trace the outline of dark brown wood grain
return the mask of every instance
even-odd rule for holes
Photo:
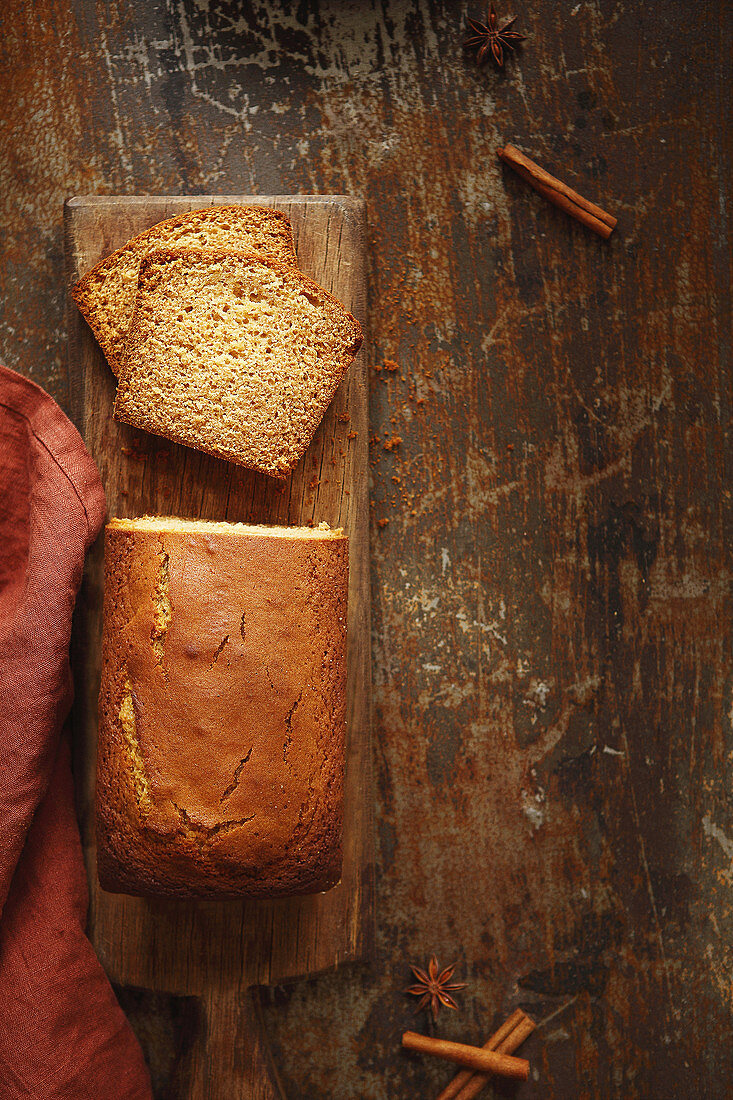
[[[375,712],[378,936],[376,961],[263,993],[264,1017],[286,1096],[316,1100],[437,1096],[452,1071],[399,1053],[400,1032],[428,1025],[401,991],[411,981],[407,961],[458,963],[461,1011],[440,1017],[438,1035],[478,1044],[519,1005],[538,1020],[564,1009],[522,1046],[532,1071],[517,1100],[696,1100],[723,1095],[733,1073],[730,1042],[732,806],[731,648],[730,25],[725,0],[498,5],[528,38],[499,71],[462,50],[466,15],[482,17],[481,5],[393,0],[375,4],[107,0],[11,0],[2,35],[2,216],[7,239],[0,264],[0,351],[8,364],[43,382],[67,406],[61,200],[73,193],[350,193],[367,200],[371,351],[372,654]],[[204,1034],[204,1014],[189,1003],[118,986],[153,1068],[157,1097],[177,1100],[188,1045]],[[496,161],[506,142],[524,149],[620,219],[609,242],[592,237]]]

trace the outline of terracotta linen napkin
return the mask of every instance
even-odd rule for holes
[[[104,496],[97,470],[74,427],[48,395],[26,379],[0,365],[0,1097],[4,1100],[151,1100],[151,1088],[141,1051],[85,934],[88,895],[73,796],[68,739],[62,731],[72,700],[69,649],[72,613],[87,550],[101,528],[105,512]]]

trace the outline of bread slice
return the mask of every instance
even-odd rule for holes
[[[337,884],[341,874],[346,713],[346,656],[349,541],[342,530],[271,527],[154,517],[138,519],[111,519],[105,534],[105,586],[96,791],[96,827],[99,879],[106,890],[153,896],[188,897],[276,897],[318,892]]]
[[[269,475],[284,477],[299,462],[363,339],[359,323],[335,298],[307,277],[251,253],[169,247],[149,252],[141,262],[136,303],[114,409],[116,419]]]
[[[119,376],[124,355],[124,344],[133,314],[140,262],[149,249],[161,246],[227,247],[236,250],[254,251],[297,271],[297,262],[289,218],[279,211],[264,206],[210,206],[159,223],[134,238],[100,262],[72,288],[71,294],[96,337],[114,374]]]

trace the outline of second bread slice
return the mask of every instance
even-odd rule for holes
[[[335,392],[363,341],[359,323],[336,299],[306,277],[251,253],[183,248],[153,250],[141,261],[136,304],[115,406],[116,419],[270,475],[284,477],[302,457]]]

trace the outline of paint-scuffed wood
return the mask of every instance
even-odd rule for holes
[[[322,1100],[398,1100],[438,1094],[453,1072],[436,1060],[405,1057],[394,1037],[428,1020],[413,1015],[406,961],[456,961],[461,1011],[440,1017],[440,1035],[477,1044],[518,1005],[538,1019],[562,1011],[521,1049],[533,1067],[516,1100],[640,1100],[721,1095],[733,1074],[730,1022],[733,959],[731,761],[730,460],[730,246],[729,3],[722,0],[495,5],[527,38],[500,69],[463,49],[467,16],[485,17],[485,2],[382,0],[378,3],[96,0],[7,0],[3,12],[1,184],[5,237],[0,264],[0,350],[6,363],[35,379],[67,406],[61,204],[70,193],[345,192],[365,197],[369,211],[372,625],[379,919],[378,964],[262,992],[268,1034],[288,1096]],[[156,1074],[156,1100],[177,1100],[187,1049],[200,1044],[205,1017],[196,1000],[117,988]],[[497,160],[496,149],[513,142],[573,188],[619,216],[611,241],[603,242],[550,205]]]

